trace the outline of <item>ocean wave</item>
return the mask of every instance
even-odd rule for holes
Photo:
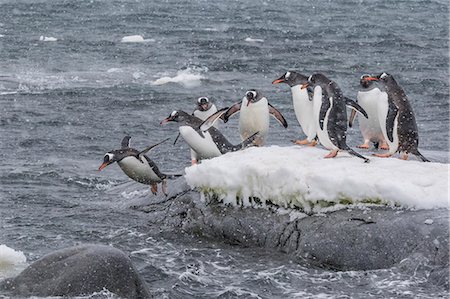
[[[145,38],[141,35],[132,35],[128,36],[124,36],[121,40],[122,43],[140,43],[151,42],[155,42],[155,40],[153,39],[143,39]]]
[[[0,248],[0,280],[10,277],[14,276],[20,272],[20,271],[26,267],[27,259],[22,251],[17,251],[1,243]]]
[[[177,83],[182,85],[187,88],[197,87],[201,85],[201,80],[205,79],[205,76],[202,74],[206,71],[201,71],[194,69],[189,68],[187,69],[178,71],[174,77],[165,76],[158,79],[152,82],[151,81],[151,85],[163,85],[169,83]]]

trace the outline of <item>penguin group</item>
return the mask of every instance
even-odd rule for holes
[[[380,157],[389,157],[398,152],[405,161],[411,153],[426,163],[430,161],[418,151],[419,139],[417,125],[413,111],[405,92],[391,74],[363,75],[360,79],[360,88],[355,101],[345,96],[337,83],[319,72],[309,76],[290,70],[271,83],[273,84],[285,83],[290,86],[294,110],[298,122],[306,138],[294,141],[295,144],[313,146],[319,144],[330,151],[324,158],[335,158],[339,151],[344,151],[369,163],[369,159],[349,147],[346,140],[348,127],[352,127],[355,118],[359,112],[359,126],[364,142],[357,148],[368,149],[371,143],[377,148],[388,152],[374,155]],[[219,109],[206,97],[197,98],[195,110],[191,113],[176,109],[160,122],[161,125],[173,122],[178,124],[178,134],[175,143],[180,135],[190,147],[192,164],[251,146],[264,146],[269,132],[270,115],[274,117],[284,128],[288,128],[288,123],[280,111],[276,109],[258,89],[248,89],[241,100],[228,107]],[[101,170],[110,164],[116,162],[127,176],[140,183],[150,185],[153,194],[157,193],[157,184],[162,183],[162,192],[167,196],[166,180],[180,176],[179,174],[164,174],[146,154],[151,149],[167,140],[158,143],[139,151],[129,147],[130,136],[124,136],[119,150],[113,150],[105,154],[103,164],[98,168]],[[218,119],[225,123],[239,111],[239,133],[242,143],[235,145],[229,142],[219,129]],[[347,118],[347,106],[351,109],[350,119]]]

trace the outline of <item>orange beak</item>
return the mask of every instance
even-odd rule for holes
[[[309,83],[305,83],[307,84],[303,84],[301,88],[302,90],[308,87],[309,85]]]
[[[277,84],[282,83],[285,81],[282,79],[277,79],[273,81],[272,84]]]
[[[163,120],[160,122],[160,125],[163,125],[171,121],[169,120],[171,119],[167,118]]]
[[[370,81],[377,81],[380,79],[376,77],[364,77],[363,80]]]
[[[98,169],[98,171],[100,171],[105,168],[105,167],[109,165],[109,163],[107,162],[103,163]]]

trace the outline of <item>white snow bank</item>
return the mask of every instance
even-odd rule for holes
[[[176,76],[172,77],[165,76],[158,79],[150,83],[153,85],[161,85],[169,83],[178,83],[188,88],[192,87],[196,87],[200,85],[202,79],[206,78],[201,74],[193,70],[188,68],[188,69],[178,71]]]
[[[145,38],[141,35],[129,35],[131,36],[126,36],[121,39],[121,42],[124,43],[137,43],[148,42],[152,42],[156,40],[152,39],[143,39]]]
[[[2,244],[0,247],[0,280],[5,278],[12,277],[25,268],[26,264],[26,258],[23,252],[15,250]]]
[[[39,41],[49,42],[53,42],[58,40],[58,39],[54,37],[40,36]]]
[[[244,40],[247,42],[251,42],[255,43],[260,42],[260,43],[264,42],[264,39],[259,39],[248,37]]]
[[[351,204],[381,204],[421,209],[448,208],[448,179],[449,165],[440,163],[426,163],[412,160],[406,161],[395,158],[384,158],[370,157],[371,163],[365,163],[360,159],[342,152],[334,159],[323,159],[328,151],[317,148],[293,146],[287,147],[272,146],[259,148],[253,147],[242,151],[229,153],[187,168],[185,177],[189,185],[200,189],[207,197],[212,195],[217,196],[225,203],[237,204],[246,206],[255,204],[250,198],[257,197],[265,207],[266,201],[282,207],[295,207],[310,212],[326,211],[325,207],[335,206],[331,210]]]

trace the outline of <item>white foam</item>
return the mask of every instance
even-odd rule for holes
[[[178,71],[176,76],[172,77],[166,76],[160,78],[150,83],[153,85],[163,85],[169,83],[178,83],[188,88],[192,87],[196,87],[200,85],[202,79],[206,78],[201,74],[191,69],[185,69],[187,70],[182,70]]]
[[[259,43],[257,42],[262,43],[264,42],[264,39],[259,39],[248,37],[245,39],[246,42]]]
[[[373,203],[419,209],[448,208],[448,175],[449,165],[441,163],[425,163],[413,160],[406,161],[395,158],[384,158],[370,157],[371,163],[365,163],[360,159],[341,152],[338,157],[331,159],[322,158],[329,152],[319,148],[292,146],[288,147],[270,146],[272,147],[250,148],[242,151],[230,153],[221,156],[187,168],[185,177],[189,186],[201,189],[205,194],[212,193],[218,195],[226,203],[236,204],[236,195],[240,198],[239,205],[250,206],[255,205],[250,199],[255,196],[263,202],[268,201],[282,207],[298,207],[307,211],[323,212],[348,207],[349,203],[360,205]]]
[[[5,245],[1,244],[0,247],[0,280],[6,278],[14,276],[24,269],[26,265],[26,258],[22,251],[17,251]]]
[[[131,36],[126,36],[121,39],[121,42],[124,43],[138,43],[149,42],[153,42],[156,40],[152,39],[143,39],[145,38],[141,35],[129,35]]]
[[[49,42],[53,42],[58,40],[58,39],[54,37],[40,36],[39,41]]]

